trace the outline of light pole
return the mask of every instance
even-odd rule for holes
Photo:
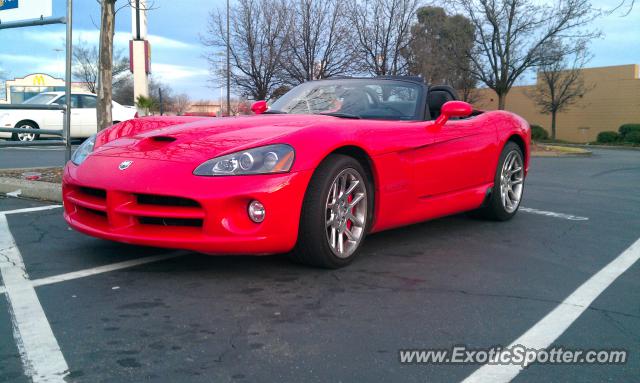
[[[226,51],[227,49],[226,56],[226,67],[227,87],[227,91],[226,95],[227,99],[226,101],[227,105],[227,114],[230,115],[231,108],[230,105],[230,0],[227,0],[226,3],[227,18],[226,23],[227,21],[226,30],[227,38]]]
[[[219,89],[219,96],[218,100],[219,106],[219,110],[217,114],[218,117],[222,117],[224,97],[223,98],[224,86],[223,82],[224,64],[224,59],[225,53],[221,52],[218,52],[214,55],[219,56],[214,60],[215,70],[217,74],[216,79],[218,83]]]

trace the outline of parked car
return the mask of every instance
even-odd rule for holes
[[[64,217],[72,228],[95,237],[141,245],[188,249],[211,254],[256,254],[289,253],[296,261],[327,268],[343,267],[355,259],[367,234],[475,209],[487,218],[504,221],[514,217],[520,204],[529,162],[531,129],[525,119],[506,111],[474,111],[470,104],[457,100],[456,92],[448,86],[430,86],[415,78],[332,79],[307,82],[294,88],[269,106],[260,100],[251,109],[261,115],[218,119],[199,117],[149,117],[116,124],[83,142],[65,168],[63,178]]]
[[[64,125],[64,113],[59,110],[0,110],[0,127],[17,128],[62,130]],[[89,137],[97,132],[97,118],[96,111],[97,99],[96,95],[89,93],[81,93],[73,92],[71,96],[71,138],[84,138]],[[64,92],[43,92],[23,102],[23,104],[38,104],[42,105],[65,104],[66,97]],[[131,119],[136,116],[136,107],[123,106],[114,101],[112,112],[114,123]],[[40,135],[32,133],[0,133],[0,138],[9,138],[22,141],[31,141],[38,139]]]

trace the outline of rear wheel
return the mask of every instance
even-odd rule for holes
[[[372,209],[373,195],[371,184],[362,165],[354,158],[344,155],[335,154],[330,156],[318,167],[311,180],[305,196],[302,211],[297,245],[291,256],[297,261],[310,265],[327,268],[338,268],[349,264],[357,255],[368,229],[369,220],[368,216]]]
[[[505,146],[501,154],[494,180],[494,186],[486,206],[479,211],[486,218],[503,221],[510,219],[515,215],[520,205],[524,189],[524,163],[522,150],[516,143],[509,141]]]
[[[39,138],[39,134],[33,133],[12,133],[12,139],[14,140],[28,142],[36,140]],[[15,128],[20,129],[40,129],[35,123],[28,121],[22,121],[16,124]]]

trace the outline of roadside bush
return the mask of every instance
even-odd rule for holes
[[[634,132],[640,132],[640,124],[636,123],[632,124],[624,124],[619,127],[619,133],[622,139],[626,141],[627,139],[626,140],[627,135],[628,135]]]
[[[532,139],[535,140],[545,140],[549,138],[549,134],[548,133],[544,128],[539,125],[531,125],[531,131]]]
[[[635,144],[640,144],[640,130],[636,131],[634,131],[627,133],[624,137],[624,141],[627,142]]]
[[[619,135],[617,132],[613,131],[606,131],[604,132],[600,132],[597,137],[597,142],[600,143],[611,143],[615,142],[619,140]]]

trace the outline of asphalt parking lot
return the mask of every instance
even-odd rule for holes
[[[59,208],[6,214],[7,223],[47,321],[69,371],[68,382],[160,382],[459,382],[481,367],[474,365],[399,364],[398,350],[412,348],[444,349],[463,344],[473,348],[511,344],[630,246],[640,238],[640,151],[597,150],[588,158],[533,158],[523,202],[524,209],[509,223],[488,222],[460,215],[369,236],[361,257],[349,267],[333,271],[313,269],[290,263],[283,256],[255,257],[218,257],[117,244],[87,237],[66,228]],[[514,382],[635,381],[640,375],[640,264],[635,263],[610,284],[552,344],[581,349],[626,349],[629,353],[626,365],[532,365],[518,374]],[[30,345],[11,329],[20,325],[19,311],[11,310],[7,298],[0,299],[0,382],[28,382],[29,366],[23,366],[21,355]],[[0,213],[50,204],[1,197]],[[53,366],[55,354],[44,358]]]
[[[64,164],[65,152],[64,148],[59,146],[41,146],[39,147],[10,147],[0,148],[2,152],[2,161],[0,161],[0,169],[36,167],[61,166]],[[75,141],[72,147],[75,150],[79,141]]]

